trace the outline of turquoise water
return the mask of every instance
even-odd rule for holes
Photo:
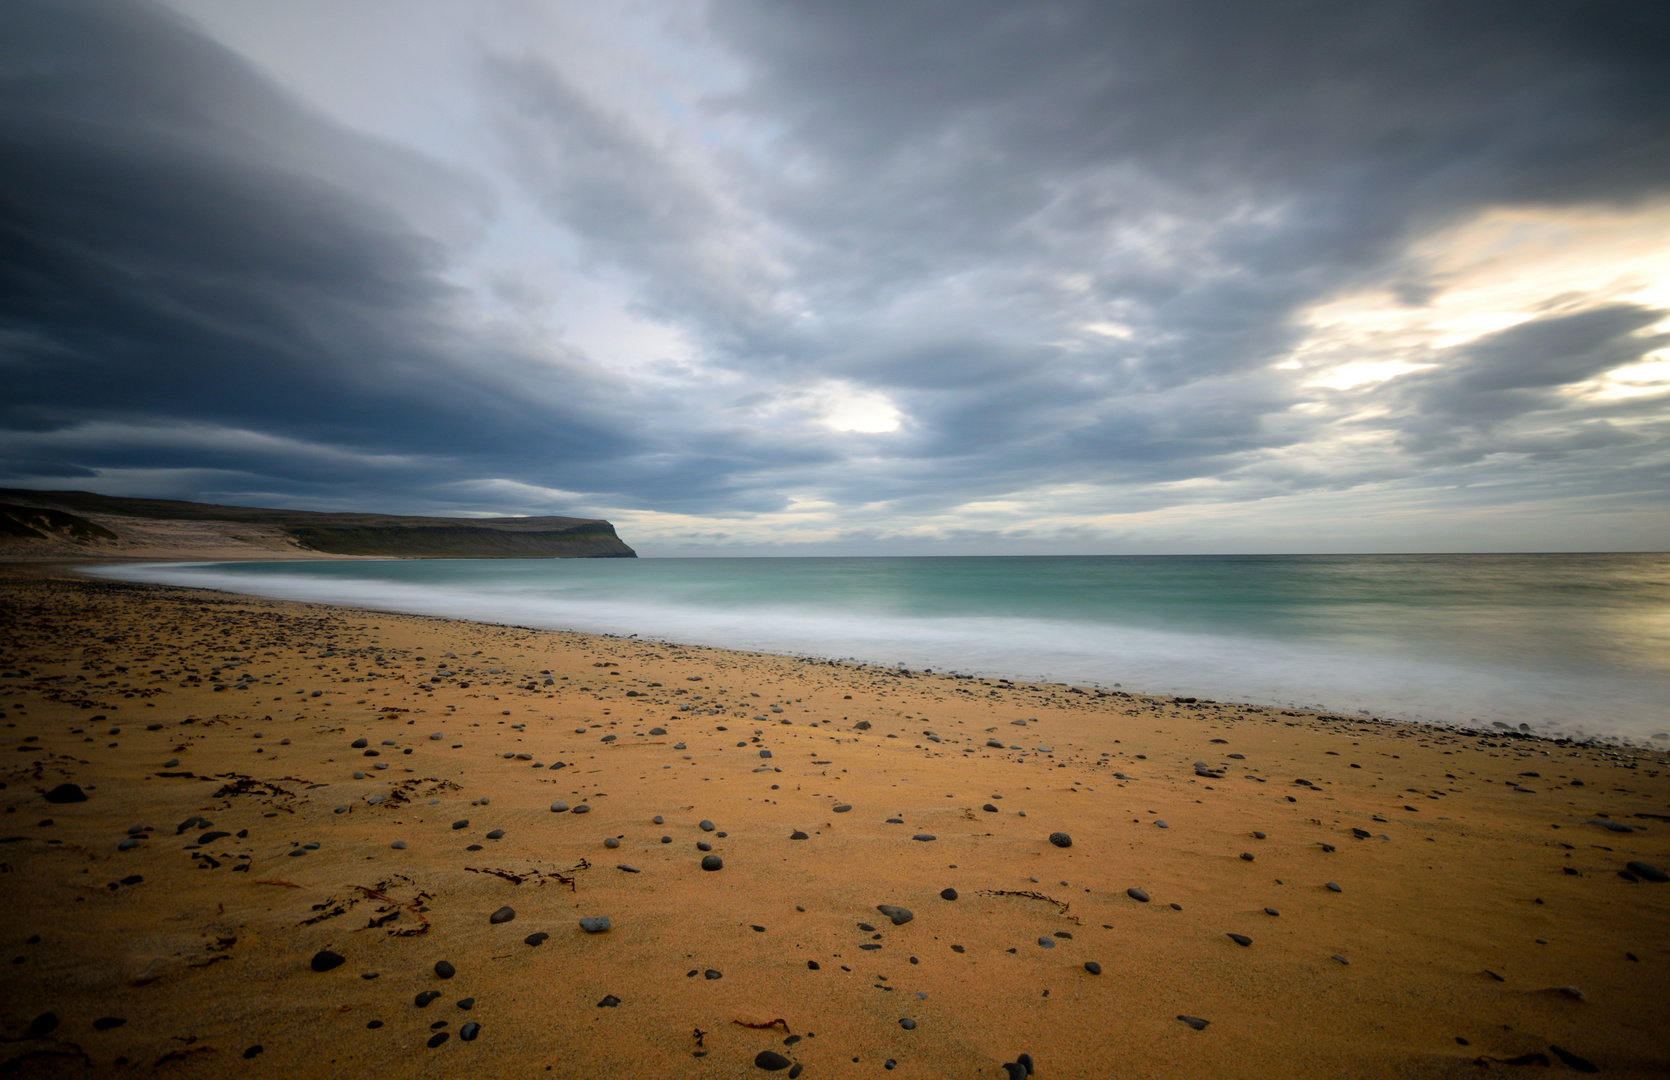
[[[1506,723],[1544,733],[1643,741],[1670,730],[1670,555],[1046,557],[553,560],[377,560],[145,565],[102,568],[108,576],[391,610],[1031,680],[1054,681],[1470,726]]]

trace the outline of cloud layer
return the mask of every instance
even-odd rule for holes
[[[1663,546],[1670,409],[1670,17],[1650,5],[1089,3],[771,4],[485,7],[465,26],[447,5],[240,6],[17,2],[0,15],[0,483],[322,507],[608,514],[645,552],[1279,550]]]

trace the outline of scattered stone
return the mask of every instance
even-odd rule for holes
[[[852,811],[852,806],[849,804],[840,804],[842,805],[837,805],[832,808],[832,813],[846,813]]]
[[[1586,1060],[1556,1045],[1550,1045],[1549,1049],[1569,1067],[1577,1071],[1585,1073],[1599,1073],[1598,1067]]]
[[[491,925],[496,925],[512,921],[516,916],[514,909],[508,906],[503,906],[491,914],[489,920]]]
[[[614,837],[606,837],[603,842],[605,847],[611,849],[615,849],[620,846],[620,842],[618,838]]]
[[[1255,857],[1252,853],[1244,852],[1239,855],[1241,860],[1250,862],[1254,861]]]
[[[557,800],[550,805],[551,812],[556,813],[561,813],[569,810],[569,806],[565,801]]]
[[[540,945],[549,938],[549,934],[545,932],[536,932],[527,936],[524,940],[527,945],[535,947]]]
[[[1150,903],[1150,896],[1142,889],[1133,887],[1126,890],[1127,895],[1131,898],[1143,903]]]
[[[576,815],[585,814],[590,812],[590,807],[585,804],[581,804],[572,808],[570,812]]]
[[[616,869],[623,872],[635,874],[641,872],[639,869],[626,864],[617,864]]]
[[[788,1058],[774,1051],[765,1050],[757,1054],[754,1063],[758,1068],[768,1071],[779,1071],[790,1067],[792,1063]]]
[[[608,916],[596,916],[579,919],[579,925],[584,931],[590,934],[604,933],[612,927]]]
[[[1083,968],[1089,973],[1093,975],[1098,975],[1102,973],[1102,968],[1100,964],[1094,961],[1086,961]]]
[[[621,1003],[621,999],[614,995],[610,994],[604,997],[596,1006],[600,1008],[607,1007],[616,1007]]]
[[[899,1026],[905,1030],[914,1030],[917,1025],[917,1021],[908,1017],[899,1019]]]
[[[715,830],[716,826],[709,820],[705,819],[698,823],[698,828],[705,832],[711,832]]]
[[[469,823],[468,819],[461,819],[452,823],[451,828],[454,830],[461,830],[468,827]]]
[[[1053,949],[1055,946],[1055,942],[1052,938],[1046,937],[1041,937],[1036,941],[1040,947],[1047,949]]]
[[[265,1050],[262,1045],[257,1044],[246,1048],[242,1055],[245,1060],[250,1060],[260,1055]]]
[[[351,748],[360,749],[366,748],[369,744],[367,739],[362,737],[354,740],[351,744]]]
[[[414,997],[414,1005],[420,1008],[425,1008],[441,996],[440,992],[435,990],[427,990],[421,992]]]
[[[712,844],[706,841],[698,841],[696,845],[699,850],[705,852],[712,850]]]
[[[1265,833],[1261,831],[1254,831],[1252,834],[1254,838],[1262,840],[1267,838]]]
[[[938,839],[935,835],[931,834],[921,833],[922,834],[917,834],[912,837],[913,841],[929,842]]]
[[[1663,883],[1670,881],[1670,876],[1663,871],[1647,863],[1638,861],[1627,862],[1627,868],[1640,877],[1650,882]]]
[[[992,803],[984,803],[981,810],[988,812],[998,812],[998,809]]]
[[[723,868],[723,863],[721,857],[714,854],[710,854],[703,857],[701,861],[701,868],[705,871],[717,871]]]
[[[1274,916],[1279,916],[1279,911],[1271,907],[1266,907],[1264,910],[1267,915]]]
[[[48,1012],[39,1015],[31,1022],[24,1037],[31,1039],[42,1038],[49,1034],[59,1026],[60,1020],[54,1013]]]
[[[459,1000],[456,1004],[459,1009],[467,1011],[473,1009],[475,1002],[474,997],[468,997]]]
[[[1365,830],[1359,828],[1353,827],[1352,832],[1353,836],[1358,839],[1365,839],[1370,838],[1372,834]]]
[[[62,804],[82,802],[87,801],[87,795],[77,784],[65,783],[57,786],[45,793],[44,797],[47,802],[55,804]]]
[[[1166,829],[1170,827],[1167,822],[1162,820],[1155,820],[1154,825],[1159,828]]]
[[[1329,890],[1338,893],[1342,892],[1341,888],[1337,883],[1330,881],[1325,884],[1325,887]]]
[[[1625,833],[1629,833],[1634,831],[1633,827],[1620,823],[1602,819],[1592,819],[1583,823],[1585,824],[1598,825],[1611,831]],[[52,801],[48,795],[49,801]]]
[[[803,831],[797,830],[791,834],[790,839],[793,840],[805,840],[809,839],[809,835]]]
[[[1252,945],[1252,939],[1244,935],[1236,933],[1229,933],[1227,936],[1237,944],[1243,947]]]
[[[94,1029],[100,1031],[111,1030],[125,1025],[127,1021],[125,1018],[111,1017],[106,1016],[95,1020],[91,1023]]]
[[[877,910],[888,917],[895,926],[902,925],[912,920],[914,916],[912,912],[905,908],[893,905],[878,905]]]
[[[941,898],[948,901],[954,901],[958,899],[958,892],[953,888],[946,888],[940,892]]]
[[[651,821],[655,824],[664,824],[664,819],[662,815],[655,815]]]
[[[486,833],[486,838],[494,840],[502,839],[505,834],[505,830],[501,829],[496,829]]]
[[[434,972],[439,978],[446,979],[452,978],[456,973],[455,967],[449,961],[441,960],[434,965]]]
[[[723,976],[721,972],[715,969],[706,969],[704,972],[704,978],[709,981],[720,980]]]
[[[1177,1019],[1185,1023],[1196,1031],[1204,1030],[1208,1025],[1210,1021],[1201,1018],[1178,1014]]]
[[[464,1024],[461,1028],[459,1034],[460,1039],[467,1042],[476,1040],[481,1030],[481,1025],[477,1022],[471,1021]]]
[[[663,844],[669,844],[673,842],[673,837],[666,835],[662,835],[660,842]]]
[[[1070,836],[1063,832],[1053,832],[1049,835],[1048,839],[1051,844],[1059,848],[1070,848],[1072,845],[1072,840]]]
[[[405,850],[407,847],[407,842],[403,840],[392,841],[391,848],[395,850]]]
[[[437,1048],[446,1042],[450,1037],[449,1033],[444,1031],[440,1031],[433,1034],[427,1042],[428,1048]]]
[[[311,969],[316,972],[323,972],[331,970],[345,963],[345,957],[337,953],[327,950],[321,950],[314,955],[311,961]]]
[[[1349,966],[1349,960],[1340,954],[1332,954],[1330,958],[1343,965]]]

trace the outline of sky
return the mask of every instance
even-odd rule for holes
[[[456,515],[555,514],[607,517],[642,555],[1011,554],[1596,550],[1663,550],[1670,545],[1670,5],[1638,2],[1381,2],[642,0],[601,3],[402,0],[7,0],[0,21],[0,485],[255,505]]]

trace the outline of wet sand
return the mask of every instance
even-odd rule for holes
[[[993,1077],[1026,1052],[1040,1077],[1452,1077],[1537,1068],[1642,1077],[1670,1075],[1670,890],[1627,864],[1670,869],[1670,755],[1236,706],[914,672],[102,582],[39,569],[0,574],[1,906],[9,967],[0,991],[0,1071],[39,1076],[143,1075],[740,1077],[772,1075],[754,1064],[768,1050],[803,1068],[805,1077]],[[914,917],[897,926],[877,905],[906,907]],[[69,783],[86,801],[47,801]],[[701,842],[724,864],[705,872]]]

